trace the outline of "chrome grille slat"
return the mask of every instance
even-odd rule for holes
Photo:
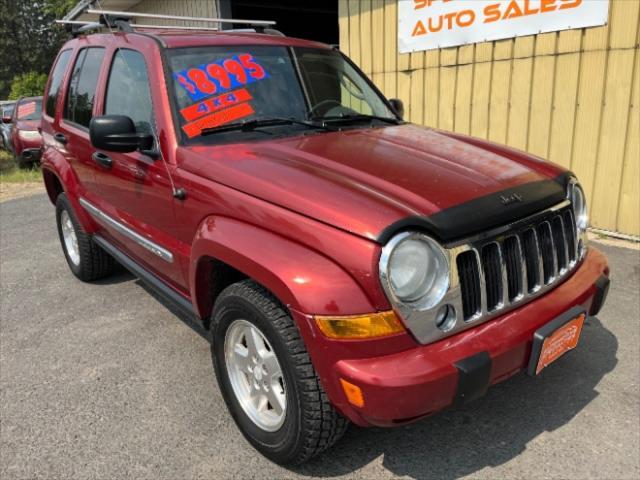
[[[527,274],[527,270],[525,264],[524,252],[522,246],[520,236],[516,235],[514,237],[516,240],[517,245],[518,257],[520,264],[520,273],[521,277],[520,286],[520,291],[518,295],[514,300],[518,300],[524,296],[527,288],[528,281]]]
[[[487,312],[486,281],[485,276],[482,266],[481,257],[479,252],[477,249],[473,249],[474,253],[475,253],[478,264],[479,271],[480,289],[481,305],[480,314],[483,315]]]
[[[538,267],[538,279],[536,287],[534,291],[542,287],[545,282],[544,279],[544,270],[542,252],[537,232],[535,228],[532,228],[533,236],[537,253],[537,257],[536,259]]]
[[[572,225],[573,217],[569,207],[563,206],[550,212],[547,216],[527,225],[521,226],[518,230],[504,232],[495,238],[486,238],[469,245],[468,249],[464,251],[468,262],[474,255],[478,278],[472,284],[480,287],[479,297],[480,306],[470,313],[468,306],[464,313],[464,321],[471,322],[494,316],[499,311],[537,296],[541,291],[546,291],[572,270],[578,259],[578,240]],[[469,300],[468,295],[475,295],[474,306],[478,301],[478,291],[468,292],[466,286],[471,285],[468,277],[460,286],[463,306]]]
[[[570,265],[577,261],[578,255],[578,244],[577,233],[573,213],[571,209],[568,209],[563,212],[563,219],[565,227],[565,231],[567,232],[568,245],[568,250],[570,253]]]
[[[557,251],[562,253],[562,265],[560,265],[560,273],[563,274],[569,266],[569,254],[568,245],[564,223],[562,216],[563,215],[559,215],[552,221],[557,222],[557,226],[559,233],[559,238],[561,246]]]
[[[504,250],[504,242],[497,242],[500,261],[501,280],[502,296],[501,303],[498,307],[498,309],[502,309],[509,304],[509,285],[507,271],[506,260]]]

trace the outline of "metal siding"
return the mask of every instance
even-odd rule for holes
[[[640,1],[611,0],[608,26],[549,33],[432,51],[400,55],[397,50],[397,0],[341,1],[340,6],[340,48],[365,70],[387,96],[402,98],[409,121],[490,139],[528,151],[572,169],[579,177],[590,201],[591,221],[594,227],[640,236],[640,97],[639,46]]]
[[[205,17],[213,18],[217,16],[217,0],[143,0],[130,9],[130,11],[159,14],[184,16]],[[211,27],[216,25],[210,23],[200,22],[172,20],[152,19],[140,19],[138,23],[151,23],[161,25],[194,26],[205,27]]]

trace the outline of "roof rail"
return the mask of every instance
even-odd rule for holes
[[[104,23],[85,21],[59,20],[55,20],[56,24],[75,26],[78,28],[73,29],[72,33],[77,34],[84,33],[96,29],[106,28],[108,26]],[[128,25],[134,29],[136,28],[151,29],[178,30],[186,30],[190,31],[192,30],[201,31],[219,31],[219,29],[214,27],[203,27],[181,26],[169,26],[133,23]],[[113,19],[108,19],[112,22],[113,22]],[[118,27],[115,24],[111,26]]]
[[[106,16],[112,16],[122,19],[143,18],[184,21],[214,23],[221,24],[225,23],[230,24],[238,24],[249,25],[257,29],[263,29],[266,27],[274,26],[277,22],[268,20],[225,19],[219,18],[194,17],[156,14],[137,12],[115,11],[88,9],[85,13]]]

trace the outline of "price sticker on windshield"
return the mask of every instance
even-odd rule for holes
[[[193,101],[198,101],[213,95],[227,92],[269,77],[268,73],[254,58],[251,54],[244,53],[227,58],[196,66],[174,73],[174,77],[181,87],[185,89]]]

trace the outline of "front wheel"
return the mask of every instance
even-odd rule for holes
[[[333,445],[345,433],[349,422],[332,407],[319,381],[298,330],[289,314],[269,292],[251,280],[244,280],[225,289],[217,300],[212,317],[211,330],[212,357],[216,374],[225,402],[242,433],[255,448],[272,461],[282,464],[302,463]]]

